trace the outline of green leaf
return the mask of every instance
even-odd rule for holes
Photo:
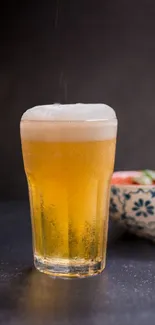
[[[152,185],[152,179],[146,175],[141,175],[141,176],[133,178],[133,181],[137,183],[137,184],[144,185]]]
[[[151,170],[147,170],[149,169],[145,170],[144,169],[143,174],[151,178],[152,181],[155,181],[155,171]]]

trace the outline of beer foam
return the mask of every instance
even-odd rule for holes
[[[54,105],[37,106],[26,111],[23,115],[21,121],[21,134],[22,138],[31,140],[40,141],[64,142],[85,141],[101,141],[107,139],[115,138],[117,130],[117,122],[116,115],[113,109],[107,105],[101,104],[80,104],[66,105],[52,104]]]
[[[22,120],[34,120],[55,121],[81,121],[108,120],[115,119],[116,115],[114,111],[110,106],[103,104],[83,104],[77,103],[79,104],[69,104],[65,105],[57,104],[50,105],[36,106],[32,108],[27,110],[22,116]]]

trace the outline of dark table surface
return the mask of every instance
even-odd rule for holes
[[[107,262],[107,266],[104,272],[100,275],[92,278],[67,280],[59,279],[53,279],[36,271],[33,267],[32,249],[31,242],[31,228],[29,214],[28,203],[9,202],[7,203],[0,203],[0,325],[33,325],[37,324],[52,325],[145,325],[155,325],[155,246],[147,241],[121,233],[111,224],[110,229]]]

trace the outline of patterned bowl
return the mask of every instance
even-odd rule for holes
[[[155,241],[155,185],[123,185],[117,183],[111,186],[110,209],[110,215],[111,219],[116,221],[120,223],[126,227],[130,231],[135,234],[139,236],[148,238]],[[138,172],[115,172],[113,177],[130,177],[137,176]]]

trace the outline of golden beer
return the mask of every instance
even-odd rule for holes
[[[111,123],[108,121],[60,121],[62,120],[54,121],[45,116],[41,119],[33,118],[30,113],[27,118],[23,118],[21,122],[21,131],[22,147],[25,170],[28,182],[31,210],[31,214],[33,233],[33,243],[35,264],[38,269],[46,273],[63,276],[84,276],[96,274],[101,272],[105,265],[108,219],[109,192],[110,182],[113,170],[115,152],[116,132],[116,118]],[[39,109],[45,114],[46,107]],[[50,113],[52,114],[52,105]]]

